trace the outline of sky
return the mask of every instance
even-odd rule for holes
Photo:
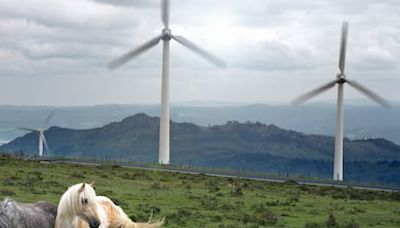
[[[346,69],[347,77],[356,80],[391,101],[400,101],[400,2],[396,0],[334,0],[326,1],[304,0],[300,1],[286,0],[201,0],[171,0],[170,28],[173,34],[183,36],[224,60],[227,64],[226,69],[219,69],[179,44],[171,42],[170,98],[172,102],[183,102],[196,100],[209,101],[225,101],[251,103],[287,103],[303,93],[334,79],[337,72],[341,23],[345,20],[349,21],[349,33]],[[161,44],[146,52],[114,71],[107,70],[107,63],[161,33],[160,0],[20,0],[16,1],[0,0],[0,104],[19,105],[55,105],[59,106],[109,104],[156,104],[160,102],[161,76]],[[365,99],[354,89],[345,87],[346,99]],[[318,96],[314,101],[335,99],[335,89]]]

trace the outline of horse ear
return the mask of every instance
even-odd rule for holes
[[[85,187],[85,183],[83,183],[79,189],[78,191],[79,193],[83,191]]]
[[[95,182],[94,180],[91,184],[90,182],[90,186],[92,187],[95,187]]]

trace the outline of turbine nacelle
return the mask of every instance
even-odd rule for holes
[[[162,31],[162,37],[161,39],[165,41],[167,41],[171,40],[172,36],[171,38],[172,35],[171,30],[168,28],[164,28]]]
[[[344,68],[341,69],[339,65],[338,69],[336,76],[338,84],[339,83],[344,83],[345,81],[346,76],[344,72]],[[342,56],[342,54],[340,58],[344,58]],[[340,64],[341,59],[340,61],[339,59],[339,64]]]
[[[339,84],[343,84],[347,82],[346,78],[344,74],[339,74],[341,75],[337,75],[337,80],[335,81]]]

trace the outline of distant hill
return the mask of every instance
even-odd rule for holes
[[[308,104],[296,106],[284,105],[250,104],[241,104],[214,102],[194,102],[171,105],[171,119],[180,122],[190,122],[200,126],[221,125],[231,120],[236,120],[241,122],[250,121],[276,125],[286,129],[304,132],[308,134],[320,134],[333,136],[335,132],[335,104]],[[69,107],[0,106],[0,141],[10,141],[18,136],[22,136],[25,132],[16,130],[17,125],[35,128],[40,127],[44,119],[52,110],[56,110],[56,114],[49,124],[66,128],[88,129],[102,126],[113,121],[118,121],[125,117],[138,113],[145,113],[152,116],[159,116],[159,105],[97,105],[99,106]],[[395,103],[391,109],[384,109],[380,107],[353,103],[345,101],[345,136],[351,139],[374,138],[385,138],[400,145],[400,105]]]
[[[223,125],[201,126],[190,123],[179,123],[171,121],[171,162],[175,164],[183,164],[213,167],[230,168],[307,175],[330,176],[331,171],[334,143],[334,138],[329,136],[305,134],[291,130],[285,130],[274,125],[268,125],[258,122],[245,122],[229,121]],[[120,121],[111,123],[102,127],[84,130],[78,130],[55,127],[51,128],[45,132],[47,139],[52,150],[50,155],[77,157],[88,157],[100,159],[132,160],[150,162],[158,161],[158,140],[159,118],[149,116],[145,114],[136,114]],[[364,177],[365,173],[357,173],[359,169],[370,167],[371,171],[380,165],[380,170],[386,170],[386,165],[394,168],[382,174],[386,177],[394,171],[398,172],[394,176],[400,184],[399,172],[400,166],[400,146],[385,139],[373,139],[353,140],[345,139],[344,147],[345,153],[345,168],[354,167],[354,178]],[[38,134],[34,133],[29,133],[2,146],[2,150],[13,151],[21,150],[26,153],[33,154],[37,153]],[[375,173],[367,178],[373,178],[381,173]],[[350,175],[352,171],[348,169],[346,174]]]

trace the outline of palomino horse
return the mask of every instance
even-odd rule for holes
[[[34,203],[19,203],[13,200],[6,198],[4,201],[0,202],[0,228],[54,228],[55,221],[57,212],[57,207],[49,202],[42,201]]]
[[[116,206],[109,198],[102,196],[97,196],[91,184],[81,183],[72,186],[64,193],[59,202],[55,228],[135,228],[158,228],[163,224],[163,220],[152,223],[150,221],[147,223],[136,223],[129,219],[129,218],[120,207]]]

